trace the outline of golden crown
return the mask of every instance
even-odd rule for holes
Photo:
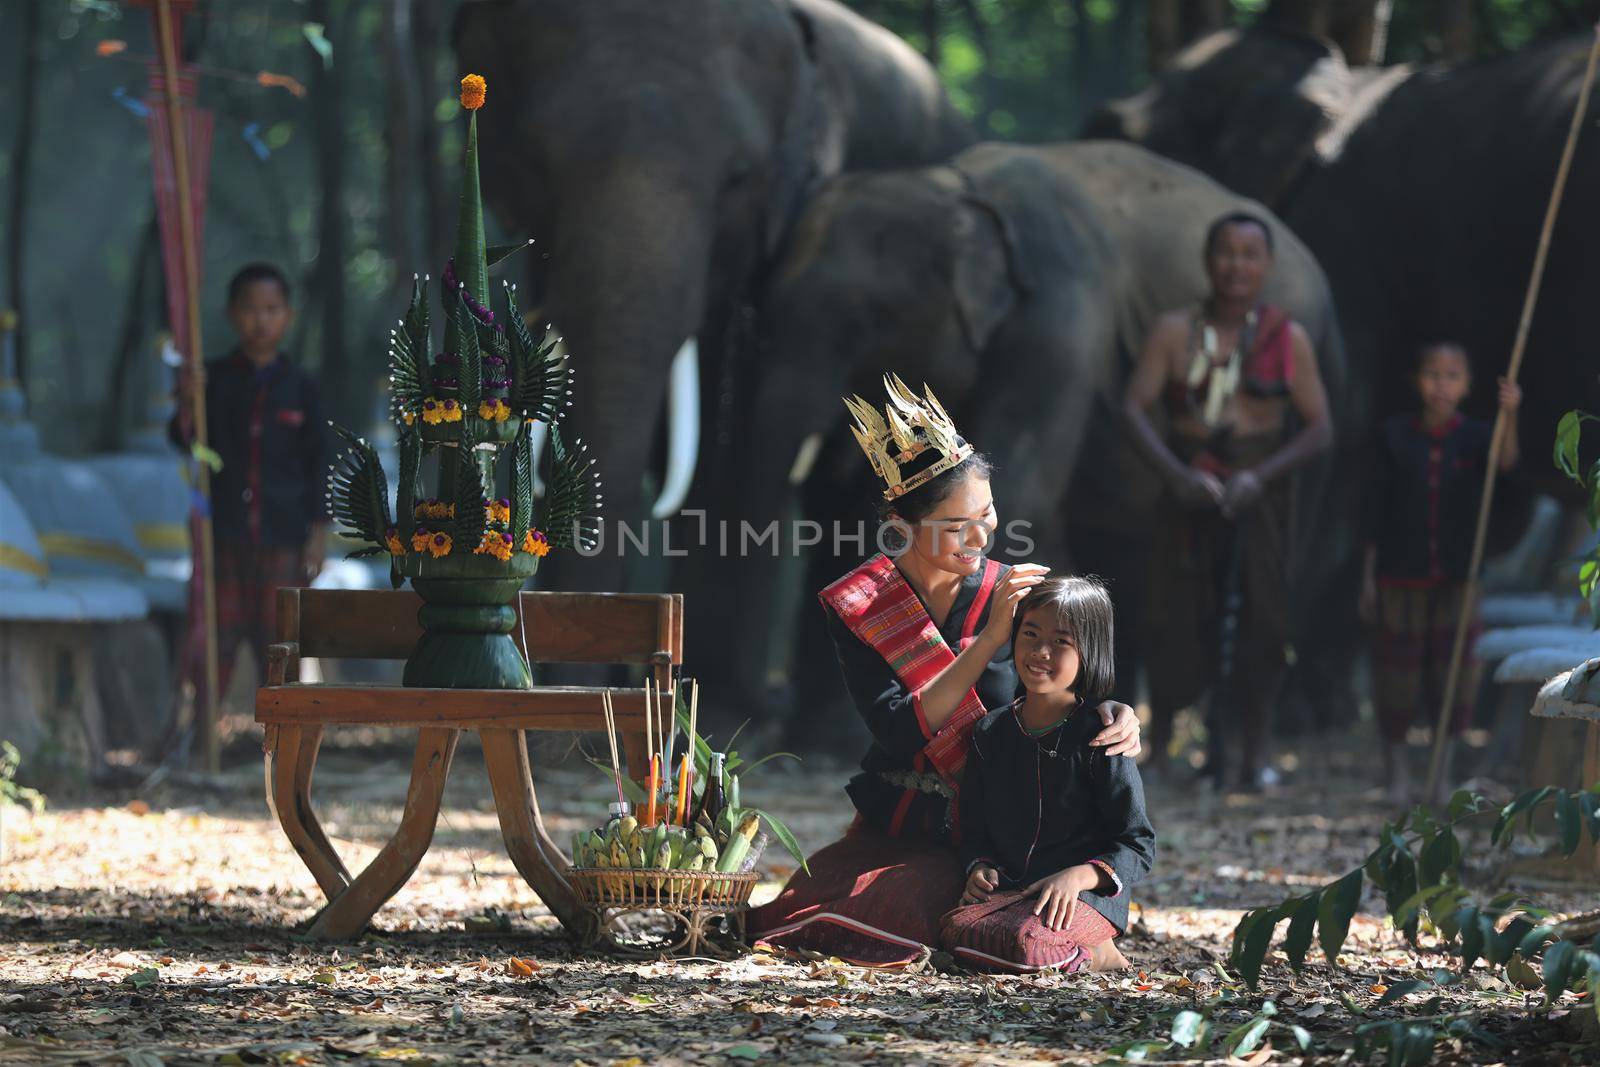
[[[886,482],[885,500],[894,500],[957,465],[973,454],[973,448],[958,435],[952,421],[929,387],[925,386],[925,399],[919,399],[896,374],[886,374],[884,382],[889,401],[881,416],[874,406],[858,396],[843,399],[855,422],[851,429],[877,475]],[[929,466],[908,477],[902,478],[903,467],[930,449],[941,457]]]

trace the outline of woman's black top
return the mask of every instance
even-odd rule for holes
[[[1080,898],[1124,933],[1128,921],[1130,888],[1144,879],[1155,860],[1155,834],[1148,819],[1142,782],[1134,758],[1108,755],[1088,744],[1102,726],[1092,709],[1080,707],[1057,729],[1037,739],[1026,732],[1012,706],[992,712],[977,725],[966,763],[961,795],[962,861],[967,868],[983,860],[999,870],[1001,889],[1018,889],[1072,866],[1099,861],[1113,876],[1116,885],[1108,892],[1089,891]]]
[[[929,741],[909,692],[883,657],[853,633],[831,608],[824,606],[827,626],[834,643],[847,689],[875,741],[861,760],[862,771],[847,784],[847,792],[861,817],[871,826],[886,833],[937,840],[946,839],[949,796],[905,785],[914,772],[913,759]],[[974,604],[984,575],[982,566],[977,572],[964,578],[940,632],[953,654],[960,654],[960,640],[970,616],[977,613],[971,632],[982,633],[988,606]],[[1014,700],[1018,684],[1009,644],[989,662],[974,689],[985,708],[995,708]],[[921,775],[926,784],[934,777],[931,771]],[[1011,569],[1003,566],[996,583]]]

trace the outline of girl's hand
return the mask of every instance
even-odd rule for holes
[[[1108,755],[1138,756],[1142,750],[1140,735],[1141,728],[1136,712],[1128,705],[1114,701],[1106,701],[1097,708],[1098,713],[1106,725],[1090,742],[1090,746],[1106,748]]]
[[[998,886],[998,872],[994,867],[983,864],[974,867],[969,875],[960,902],[962,904],[974,904],[988,899]]]
[[[1180,501],[1192,508],[1212,509],[1222,506],[1224,495],[1224,486],[1221,480],[1213,473],[1186,467],[1184,474],[1173,488]]]
[[[1264,487],[1260,477],[1253,470],[1239,470],[1229,478],[1224,488],[1221,509],[1225,517],[1232,519],[1249,509],[1262,495]]]
[[[1041,565],[1024,563],[1012,567],[993,592],[988,616],[982,636],[990,646],[997,649],[1009,643],[1013,621],[1017,607],[1033,587],[1043,580],[1049,572],[1049,568]]]
[[[1522,401],[1522,390],[1519,384],[1503,376],[1498,379],[1498,399],[1499,407],[1508,413],[1513,413],[1517,411]]]
[[[1039,899],[1033,912],[1049,930],[1058,931],[1070,925],[1076,913],[1081,892],[1094,888],[1099,882],[1099,870],[1089,865],[1078,865],[1039,880],[1028,888],[1028,893],[1038,893]]]

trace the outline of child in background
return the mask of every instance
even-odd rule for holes
[[[1090,578],[1069,577],[1042,580],[1017,609],[1012,641],[1014,662],[1024,695],[985,717],[976,728],[966,764],[960,804],[961,855],[969,876],[959,906],[942,917],[942,944],[963,963],[981,970],[1031,972],[1049,968],[1071,972],[1089,968],[1093,954],[1104,968],[1126,963],[1108,942],[1126,931],[1130,887],[1146,877],[1154,861],[1155,837],[1146,814],[1143,788],[1135,760],[1088,746],[1102,724],[1092,710],[1109,695],[1114,681],[1112,604],[1104,586]]]
[[[275,640],[276,588],[308,584],[323,567],[327,526],[324,496],[327,467],[322,410],[315,381],[278,351],[293,319],[288,280],[277,267],[259,262],[242,268],[228,284],[227,317],[239,339],[229,355],[205,363],[205,393],[208,445],[223,461],[210,480],[214,544],[220,690],[226,691],[237,646],[243,640],[264,670],[265,645]],[[191,594],[189,639],[184,656],[184,677],[195,684],[198,699],[204,699],[203,636],[198,597]],[[174,443],[186,450],[192,442],[192,385],[186,374],[180,381],[180,405],[168,430]]]
[[[1420,710],[1429,724],[1436,722],[1460,611],[1467,591],[1467,573],[1493,431],[1492,424],[1464,417],[1458,409],[1472,386],[1468,354],[1457,344],[1438,342],[1418,352],[1414,381],[1421,410],[1388,418],[1382,425],[1374,476],[1371,535],[1366,549],[1360,603],[1362,618],[1376,626],[1375,681],[1378,726],[1383,742],[1390,799],[1402,804],[1410,801],[1410,778],[1405,736]],[[1479,631],[1476,602],[1453,709],[1452,734],[1458,735],[1470,725],[1477,684],[1476,662],[1471,653]],[[1518,385],[1501,377],[1497,397],[1507,425],[1497,465],[1501,474],[1513,468],[1518,458],[1516,417],[1522,395]]]

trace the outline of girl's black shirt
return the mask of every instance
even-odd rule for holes
[[[1102,727],[1091,707],[1079,706],[1058,729],[1036,739],[1024,730],[1013,705],[992,712],[977,725],[967,760],[961,794],[962,860],[967,869],[982,860],[999,870],[1001,889],[1018,889],[1072,866],[1098,861],[1113,875],[1116,885],[1108,892],[1089,891],[1080,898],[1124,933],[1128,921],[1130,888],[1144,879],[1154,863],[1156,838],[1148,818],[1142,781],[1133,758],[1110,755],[1088,744]]]

